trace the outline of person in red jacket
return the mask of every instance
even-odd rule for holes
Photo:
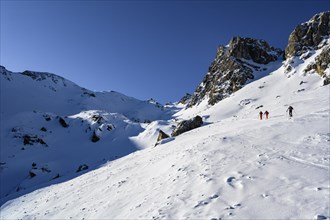
[[[261,111],[259,112],[260,120],[262,120],[262,118],[263,112]]]
[[[264,114],[265,114],[267,120],[268,118],[269,112],[266,110]]]

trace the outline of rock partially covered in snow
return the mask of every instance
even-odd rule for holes
[[[321,53],[315,58],[315,62],[312,63],[307,66],[307,68],[303,71],[307,72],[314,71],[324,78],[324,80],[323,84],[326,85],[330,84],[330,45],[328,45],[323,48]]]
[[[278,58],[282,53],[281,49],[277,49],[273,47],[272,47],[266,42],[267,41],[250,38],[233,37],[230,42],[228,50],[228,55],[236,58],[250,60],[256,63],[261,64],[267,64],[273,61],[276,61]]]
[[[164,139],[171,137],[164,132],[165,131],[159,130],[159,133],[157,139],[156,146],[159,142],[160,141]]]
[[[197,116],[193,118],[193,119],[181,121],[177,126],[172,133],[172,137],[177,136],[183,133],[199,127],[203,124],[203,121],[201,117],[199,116]]]
[[[187,95],[185,95],[180,99],[179,103],[184,104],[186,104],[190,102],[192,95],[188,93],[185,94]]]
[[[290,35],[288,42],[288,45],[285,50],[285,57],[287,58],[295,56],[299,56],[309,50],[313,49],[317,49],[318,46],[324,38],[329,38],[330,34],[330,11],[322,13],[316,15],[311,19],[307,22],[298,25]]]
[[[161,130],[159,130],[159,134],[157,140],[157,142],[164,139],[169,137],[169,135],[168,135],[164,132]]]
[[[195,91],[187,107],[191,107],[202,102],[204,99],[208,99],[208,104],[213,105],[240,89],[250,80],[256,79],[254,73],[265,70],[263,65],[277,60],[282,57],[283,51],[270,46],[267,41],[249,38],[233,37],[228,46],[220,46],[217,51],[216,57],[210,66],[208,72],[201,83]]]

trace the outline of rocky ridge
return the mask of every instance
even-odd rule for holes
[[[289,36],[288,44],[285,50],[285,58],[287,59],[294,56],[299,56],[308,51],[309,50],[313,50],[317,49],[320,43],[325,39],[329,38],[330,34],[330,12],[324,12],[314,16],[307,22],[301,24],[297,26]]]
[[[263,74],[262,72],[266,73],[269,63],[279,60],[283,58],[286,60],[284,64],[286,69],[285,72],[289,77],[296,72],[294,68],[300,62],[305,60],[315,53],[316,50],[322,49],[322,52],[316,56],[315,61],[309,65],[303,72],[312,74],[317,72],[324,80],[323,85],[330,84],[330,12],[324,12],[316,15],[308,21],[297,26],[290,35],[285,51],[270,46],[266,41],[249,38],[233,37],[228,46],[219,46],[217,51],[215,60],[211,64],[206,75],[201,83],[196,89],[186,106],[191,107],[200,103],[206,99],[209,105],[213,105],[240,89],[246,84]]]
[[[200,103],[203,99],[208,98],[208,104],[212,105],[227,97],[231,94],[240,89],[246,84],[248,80],[253,80],[258,73],[266,70],[264,65],[277,60],[281,57],[283,53],[282,50],[270,46],[266,41],[249,38],[233,37],[228,46],[220,46],[217,51],[216,57],[210,66],[207,74],[200,85],[196,89],[190,101],[187,106],[190,107]]]
[[[320,75],[324,80],[322,85],[328,85],[330,82],[330,45],[329,41],[330,37],[330,12],[324,12],[314,16],[307,22],[298,25],[290,35],[288,45],[285,50],[286,64],[285,62],[286,69],[286,73],[294,72],[295,61],[295,57],[299,57],[299,60],[303,61],[308,58],[315,53],[315,50],[322,49],[321,53],[316,57],[314,62],[307,66],[307,68],[303,71],[306,73],[316,73]]]

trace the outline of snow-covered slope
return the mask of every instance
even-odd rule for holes
[[[116,92],[94,92],[80,87],[72,82],[54,74],[26,71],[22,73],[13,73],[0,66],[1,90],[1,105],[0,160],[0,204],[18,196],[23,195],[36,189],[58,182],[66,181],[109,161],[116,159],[138,150],[143,146],[129,138],[142,132],[147,125],[156,119],[158,120],[170,118],[176,107],[164,107],[155,102],[138,100]]]
[[[129,140],[141,146],[150,144],[150,147],[107,163],[94,170],[71,180],[39,189],[4,204],[1,208],[1,218],[6,219],[71,219],[221,219],[329,219],[330,173],[330,151],[329,104],[330,94],[329,85],[323,87],[323,81],[317,74],[306,74],[303,70],[321,52],[317,50],[307,59],[298,59],[292,65],[294,69],[288,73],[284,65],[265,77],[250,83],[235,93],[211,107],[207,105],[207,100],[194,107],[180,111],[174,115],[178,119],[186,119],[199,114],[205,121],[204,126],[165,141],[154,147],[149,143],[156,138],[158,128],[170,132],[175,120],[158,121],[142,125],[129,123],[120,127],[129,127],[139,132],[131,134]],[[93,129],[100,125],[89,118],[96,113],[88,111],[67,118],[71,128],[89,122]],[[112,122],[116,115],[105,112],[99,112],[105,119],[104,124]],[[266,110],[270,111],[270,118],[266,120],[258,120],[258,112]],[[290,104],[295,109],[293,118],[288,118],[286,111]],[[53,132],[66,132],[51,120]],[[81,148],[88,155],[87,148],[100,146],[87,144]],[[101,141],[112,136],[102,129],[104,137]],[[85,122],[80,122],[80,118],[85,118]],[[117,131],[119,136],[125,131]]]

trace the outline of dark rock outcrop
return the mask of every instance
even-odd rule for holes
[[[177,136],[183,133],[199,127],[203,124],[203,121],[201,117],[199,116],[197,116],[192,119],[188,120],[186,120],[179,122],[177,126],[172,133],[172,137]]]
[[[208,72],[201,83],[197,88],[187,106],[188,107],[198,104],[204,99],[208,99],[208,104],[213,105],[241,88],[250,80],[254,79],[254,73],[265,70],[260,66],[269,63],[278,59],[283,56],[283,51],[270,46],[266,41],[249,38],[233,37],[228,46],[220,46],[217,51],[216,57],[210,66]]]
[[[249,38],[233,37],[229,45],[228,51],[228,55],[239,59],[243,59],[250,60],[258,64],[267,64],[273,61],[277,60],[282,51],[279,49],[274,49],[276,48],[270,46],[266,41]]]
[[[308,65],[306,69],[304,70],[306,73],[312,71],[314,71],[324,78],[323,85],[327,85],[330,84],[330,75],[326,75],[325,73],[326,69],[329,69],[330,67],[330,45],[329,45],[325,47],[324,47],[321,53],[315,58],[315,62],[312,63]]]
[[[166,138],[169,138],[169,135],[168,135],[164,132],[161,130],[159,130],[159,136],[158,134],[157,142]]]
[[[83,94],[84,95],[88,97],[96,97],[95,93],[92,92],[84,88],[82,88]]]
[[[69,126],[66,122],[61,116],[59,119],[59,124],[60,122],[61,126],[65,128]]]
[[[76,171],[76,172],[80,172],[84,170],[86,170],[90,167],[87,166],[89,165],[84,164],[80,165]]]
[[[36,174],[34,172],[30,171],[29,172],[29,177],[32,178],[36,176]]]
[[[26,145],[33,145],[35,143],[39,143],[43,145],[48,146],[44,140],[40,138],[39,139],[37,135],[27,135],[27,134],[23,136],[23,144]]]
[[[64,86],[66,87],[67,86],[66,81],[63,77],[50,73],[43,72],[39,72],[27,70],[21,73],[21,74],[29,77],[36,81],[41,81],[49,79],[50,80],[55,84],[59,84],[60,83]]]
[[[7,70],[4,66],[0,65],[0,73],[4,78],[5,79],[9,81],[13,80],[12,79],[12,75],[11,72]]]
[[[316,49],[323,39],[329,38],[330,34],[330,12],[325,12],[316,15],[311,19],[307,22],[298,25],[290,35],[288,42],[288,45],[285,50],[285,59],[295,56],[299,56],[307,51],[312,49]]]
[[[97,122],[95,123],[101,124],[105,122],[106,121],[102,116],[98,115],[92,115],[91,119],[93,120],[91,121]]]
[[[91,141],[94,142],[94,143],[99,141],[100,139],[99,135],[98,137],[97,135],[95,131],[94,130],[92,137],[91,136]]]

